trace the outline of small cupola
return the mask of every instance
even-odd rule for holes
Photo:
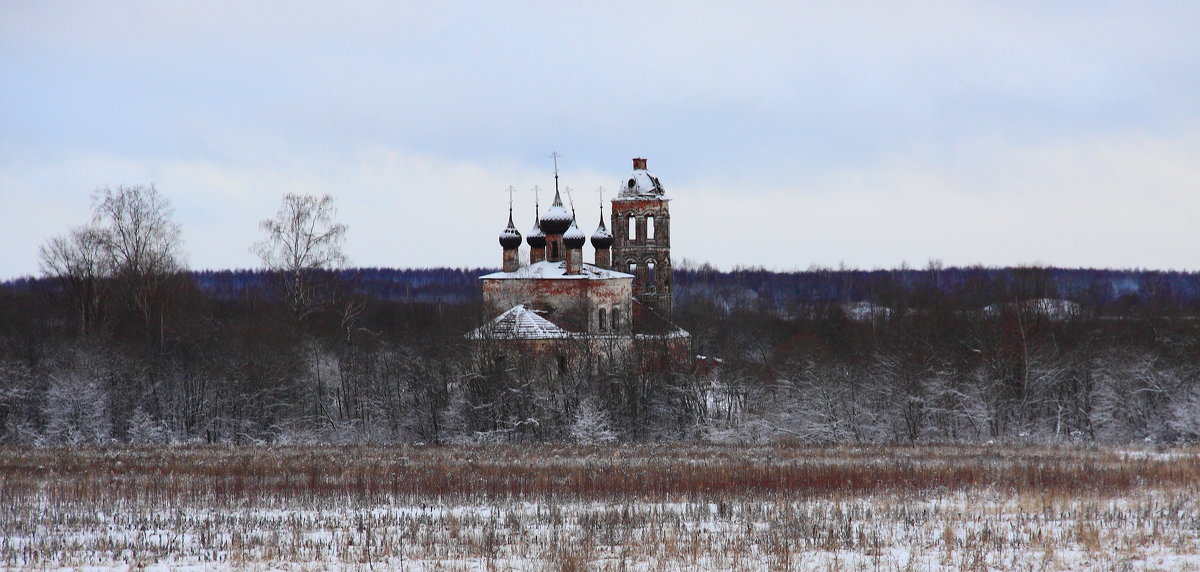
[[[510,213],[507,227],[499,234],[499,242],[504,250],[513,250],[520,247],[522,240],[521,234],[517,230],[513,222],[511,212]]]
[[[503,249],[503,257],[502,272],[514,272],[519,269],[518,250],[522,242],[522,238],[520,234],[516,229],[512,217],[512,210],[510,206],[508,222],[507,226],[499,235],[499,242]]]
[[[607,229],[602,215],[598,227],[591,237],[590,241],[593,247],[597,249],[607,249],[611,247],[614,241],[614,238],[611,232]]]
[[[528,245],[533,248],[544,248],[546,244],[546,236],[542,231],[539,224],[535,224],[526,236],[525,240]]]
[[[586,238],[584,234],[575,223],[572,219],[569,227],[563,235],[563,240],[564,246],[568,249],[582,249],[586,241]]]
[[[614,243],[614,236],[606,227],[604,222],[603,211],[601,211],[600,221],[598,227],[591,237],[591,243],[594,248],[594,262],[595,266],[606,269],[611,269],[611,252],[610,248]]]

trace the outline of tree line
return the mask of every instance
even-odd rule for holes
[[[151,186],[97,190],[92,221],[46,241],[42,248],[43,276],[0,286],[0,441],[8,443],[209,442],[422,442],[711,440],[716,441],[900,442],[1009,440],[1192,441],[1200,437],[1199,337],[1196,275],[1188,273],[1020,268],[927,268],[880,271],[817,269],[787,274],[748,269],[723,272],[697,264],[676,264],[674,320],[691,333],[698,362],[668,370],[648,370],[629,364],[565,364],[546,360],[484,360],[489,349],[462,336],[485,320],[475,277],[485,269],[345,269],[341,247],[348,230],[335,221],[332,198],[289,195],[263,226],[263,271],[188,272],[168,202]]]

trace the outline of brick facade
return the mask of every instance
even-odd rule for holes
[[[612,200],[611,224],[614,240],[611,252],[611,264],[613,269],[635,275],[633,290],[633,295],[665,316],[670,316],[672,307],[671,276],[669,199],[664,197],[620,197]]]

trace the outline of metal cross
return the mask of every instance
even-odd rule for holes
[[[559,175],[558,171],[557,160],[560,156],[555,150],[550,156],[554,161],[554,170],[556,187],[556,194],[560,188],[558,186],[559,182]]]
[[[517,192],[515,188],[510,184],[506,190],[509,195],[509,201],[510,213],[513,207],[513,196],[515,192]]]
[[[600,223],[603,227],[604,206],[603,202],[603,198],[604,188],[601,186],[595,190],[600,196],[599,206],[600,208]]]
[[[536,185],[531,189],[535,194],[535,210],[540,212],[540,201],[539,197],[540,187]]]

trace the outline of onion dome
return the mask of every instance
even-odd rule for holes
[[[528,233],[525,240],[530,247],[535,248],[544,248],[546,244],[546,236],[542,231],[539,224],[535,222],[534,226]]]
[[[540,228],[547,235],[564,234],[575,220],[573,214],[563,206],[559,192],[556,190],[555,198],[552,205],[540,219]]]
[[[568,249],[581,249],[584,245],[586,241],[586,237],[572,219],[569,229],[563,234],[563,240],[564,246]]]
[[[606,227],[603,219],[603,215],[601,215],[599,226],[591,237],[591,243],[594,248],[599,249],[606,249],[611,247],[614,241],[614,237]]]
[[[507,227],[499,234],[499,242],[504,250],[510,250],[517,249],[520,245],[522,241],[522,237],[515,227],[512,220],[511,210]]]

